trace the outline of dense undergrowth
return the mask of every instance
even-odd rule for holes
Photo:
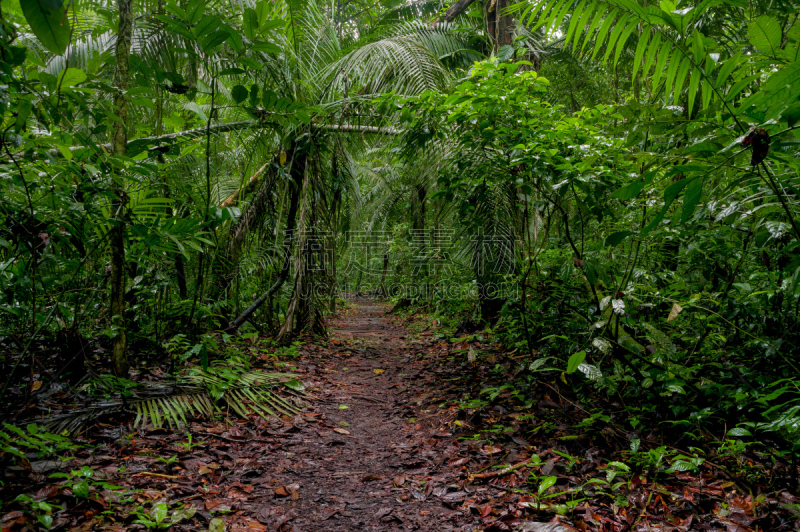
[[[32,446],[61,446],[94,416],[138,409],[140,421],[179,429],[188,413],[213,416],[220,400],[240,416],[290,413],[301,387],[282,366],[257,367],[234,352],[270,338],[271,348],[293,357],[303,333],[324,340],[326,319],[356,293],[391,298],[404,311],[424,310],[439,321],[430,327],[476,361],[488,343],[499,361],[489,385],[463,398],[465,410],[482,410],[501,395],[526,408],[564,396],[585,406],[569,423],[585,433],[614,434],[622,448],[655,436],[675,447],[725,455],[756,453],[758,467],[734,460],[725,467],[751,485],[768,490],[797,484],[800,449],[800,396],[797,355],[800,342],[800,143],[800,28],[793,2],[762,3],[737,0],[651,3],[628,0],[460,2],[453,4],[383,2],[364,11],[352,4],[334,8],[313,2],[120,1],[49,1],[4,3],[0,17],[0,176],[0,397],[9,440],[23,438]],[[648,450],[630,460],[660,460]],[[554,388],[545,400],[540,386]]]

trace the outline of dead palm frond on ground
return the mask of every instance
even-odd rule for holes
[[[127,412],[135,415],[134,427],[168,428],[181,431],[194,417],[207,418],[216,414],[225,415],[233,414],[247,419],[255,415],[267,420],[269,416],[296,415],[305,405],[306,396],[303,385],[295,375],[287,373],[272,373],[259,370],[243,370],[235,368],[210,368],[206,370],[198,369],[169,383],[161,382],[130,386],[121,393],[111,394],[114,390],[109,379],[95,378],[80,387],[84,391],[105,392],[107,399],[99,400],[88,394],[77,396],[71,407],[56,411],[42,422],[48,431],[59,434],[66,432],[73,434],[78,433],[98,417]]]

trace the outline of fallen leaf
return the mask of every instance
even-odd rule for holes
[[[211,520],[209,525],[208,532],[225,532],[225,521],[221,518],[215,518]]]
[[[340,513],[339,509],[338,508],[334,508],[334,509],[325,510],[321,511],[320,516],[322,521],[329,519],[335,515],[335,514]]]
[[[274,490],[275,495],[279,497],[284,497],[289,496],[289,491],[284,486],[280,486]]]
[[[468,353],[468,362],[472,363],[476,362],[477,358],[477,354],[473,346],[470,343]]]
[[[0,522],[6,523],[6,522],[17,519],[18,518],[23,516],[23,513],[19,511],[13,511],[3,515],[1,519],[0,517]]]
[[[385,370],[383,369],[373,369],[373,372],[377,375],[379,375],[385,372]]]
[[[667,322],[670,322],[677,318],[677,317],[683,309],[677,302],[674,302],[670,312],[667,319]]]
[[[219,469],[220,465],[215,462],[211,462],[211,463],[204,465],[203,465],[198,469],[198,473],[201,475],[208,474],[215,470]]]
[[[33,499],[36,502],[40,502],[52,497],[58,494],[60,487],[54,485],[50,485],[44,487],[37,491]]]
[[[502,447],[498,446],[487,445],[479,451],[485,455],[490,455],[499,453],[502,451]]]
[[[218,499],[206,499],[205,502],[205,506],[206,510],[217,509],[222,506],[225,502],[224,500]]]
[[[34,381],[31,386],[31,391],[36,391],[42,387],[42,381]]]
[[[349,407],[348,405],[340,404],[339,407],[339,409],[343,410],[345,409],[349,409]]]
[[[371,475],[367,475],[362,478],[362,482],[372,481],[376,480],[380,480],[382,477],[378,475],[370,474]]]
[[[350,435],[350,432],[342,428],[334,428],[333,431],[339,433],[339,434]]]

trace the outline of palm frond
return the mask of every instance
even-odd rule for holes
[[[126,412],[135,412],[134,427],[142,427],[149,423],[154,428],[168,427],[173,430],[180,430],[187,426],[190,419],[196,417],[207,417],[223,412],[220,403],[237,415],[246,419],[255,414],[265,419],[271,416],[295,415],[304,408],[306,395],[302,384],[295,375],[286,373],[270,373],[258,370],[244,371],[224,369],[220,371],[200,371],[181,378],[175,383],[161,383],[133,388],[133,397],[119,397],[58,413],[43,422],[44,428],[54,433],[76,433],[97,416]],[[96,384],[103,379],[94,379]]]
[[[735,9],[718,2],[702,2],[694,9],[668,12],[656,6],[645,7],[633,0],[583,0],[572,10],[572,3],[561,0],[540,0],[532,3],[523,11],[522,18],[528,17],[528,24],[533,25],[533,32],[543,27],[550,35],[558,28],[564,28],[564,47],[570,47],[576,55],[589,55],[593,59],[602,52],[604,62],[611,60],[616,65],[625,49],[633,51],[632,80],[640,71],[644,79],[652,73],[650,80],[654,92],[662,91],[665,103],[677,103],[684,87],[688,87],[686,102],[690,115],[699,94],[699,108],[706,109],[714,102],[728,103],[741,89],[754,80],[736,82],[726,93],[725,82],[748,79],[742,65],[747,59],[736,54],[732,58],[721,43],[730,38],[708,28],[708,16],[715,10]],[[523,4],[517,4],[512,10],[519,10]],[[724,34],[729,30],[720,29]]]

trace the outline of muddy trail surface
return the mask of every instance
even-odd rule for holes
[[[262,463],[263,473],[249,481],[254,490],[231,506],[235,513],[226,518],[230,529],[258,529],[261,523],[271,530],[320,531],[479,530],[494,522],[498,530],[509,530],[520,522],[521,508],[513,505],[510,512],[502,500],[510,495],[503,487],[468,486],[466,475],[470,455],[489,460],[495,449],[460,443],[451,431],[456,413],[436,402],[446,398],[438,395],[449,387],[439,378],[449,373],[428,358],[427,350],[434,342],[423,334],[416,338],[398,319],[387,315],[388,305],[371,301],[356,301],[354,307],[331,323],[328,346],[308,345],[299,370],[314,397],[307,411],[269,435],[281,437],[267,449],[258,444],[237,447],[240,458]],[[220,490],[221,504],[230,504],[230,491],[246,480],[240,478],[254,475],[244,468],[234,468]],[[520,460],[519,451],[501,458]]]
[[[285,528],[301,531],[441,530],[460,528],[460,513],[452,508],[468,495],[456,484],[460,475],[449,462],[462,448],[447,431],[447,422],[442,419],[417,422],[418,412],[410,402],[418,393],[424,367],[416,359],[421,346],[406,329],[386,315],[387,306],[374,302],[360,301],[354,310],[333,322],[327,347],[310,346],[304,370],[308,373],[304,380],[315,397],[308,410],[282,432],[282,438],[266,461],[270,469],[260,482],[277,489],[268,489],[260,499],[250,497],[240,505],[240,511],[273,528],[283,522],[292,525]],[[252,448],[252,456],[258,456],[258,448]]]

